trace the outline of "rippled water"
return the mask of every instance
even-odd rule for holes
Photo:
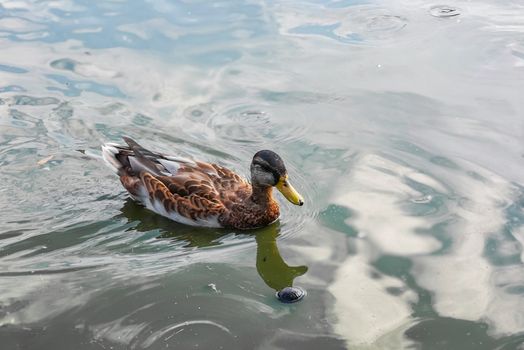
[[[3,349],[158,349],[162,348],[247,349],[343,349],[522,349],[524,345],[524,7],[521,2],[488,0],[441,3],[416,0],[378,1],[189,2],[160,0],[112,1],[12,1],[0,1],[0,197],[2,224],[0,231],[0,341]],[[282,217],[275,225],[252,232],[192,228],[170,222],[135,205],[100,159],[99,145],[127,134],[152,149],[217,162],[246,175],[252,154],[263,147],[273,149],[283,156],[295,185],[305,197],[306,205],[300,209],[282,201]],[[308,295],[296,304],[282,304],[275,297],[275,290],[292,285],[303,287]]]

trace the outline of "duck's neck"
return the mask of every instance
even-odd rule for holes
[[[252,184],[252,193],[250,198],[252,202],[261,206],[266,207],[275,202],[272,194],[274,189],[270,186],[262,186],[254,184],[253,186]]]

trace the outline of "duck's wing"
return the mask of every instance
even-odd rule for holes
[[[186,158],[165,155],[147,150],[131,139],[124,138],[128,146],[109,144],[103,145],[103,154],[106,161],[120,176],[121,182],[134,198],[140,201],[148,208],[181,223],[203,226],[219,226],[217,218],[235,203],[249,195],[251,187],[244,179],[230,170],[215,164],[194,161]]]
[[[140,181],[144,189],[144,194],[140,199],[148,209],[152,210],[175,221],[191,225],[213,227],[221,227],[219,220],[221,215],[226,211],[225,207],[220,201],[208,199],[201,195],[196,193],[191,193],[185,196],[179,194],[171,191],[169,187],[162,181],[149,173],[143,172],[140,175]]]

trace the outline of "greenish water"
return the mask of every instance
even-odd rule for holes
[[[0,342],[2,349],[345,349],[524,349],[524,8],[519,1],[452,1],[460,14],[421,0],[381,1],[80,1],[12,1],[0,1],[0,258]],[[151,149],[216,162],[246,175],[252,155],[262,148],[274,149],[285,159],[293,184],[305,196],[306,206],[297,208],[282,200],[282,219],[269,227],[251,232],[191,228],[173,223],[134,204],[100,158],[100,143],[119,140],[127,134]],[[307,297],[295,304],[282,304],[275,297],[275,290],[291,284],[307,289]]]

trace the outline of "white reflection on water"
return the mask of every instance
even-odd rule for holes
[[[375,343],[379,338],[389,334],[408,320],[411,313],[409,303],[417,299],[416,294],[408,290],[402,281],[388,276],[373,277],[374,270],[369,266],[369,262],[363,255],[348,257],[337,271],[334,283],[329,286],[329,290],[336,299],[334,307],[338,319],[334,329],[352,344],[368,344]],[[400,295],[393,295],[387,292],[387,288],[406,290]],[[369,247],[365,242],[356,246],[361,250],[358,254],[364,254]]]
[[[466,164],[467,168],[481,176],[484,180],[477,180],[459,171],[454,171],[453,176],[446,179],[459,199],[455,203],[450,203],[449,210],[457,215],[459,219],[451,224],[450,231],[453,235],[453,245],[445,255],[417,257],[414,272],[421,285],[435,292],[435,308],[443,315],[471,320],[485,319],[498,323],[487,307],[495,306],[496,302],[497,286],[492,284],[492,279],[495,275],[496,271],[484,257],[487,238],[493,234],[500,234],[506,221],[504,210],[508,202],[512,200],[513,195],[511,185],[502,178],[470,164]],[[515,325],[505,324],[497,324],[496,328],[503,332],[514,330]],[[458,305],[454,302],[459,300]]]
[[[413,216],[405,213],[398,204],[423,195],[402,182],[402,178],[414,170],[395,163],[377,155],[363,155],[357,159],[349,175],[339,187],[342,194],[334,199],[335,203],[350,207],[356,211],[356,217],[351,221],[362,237],[366,237],[378,249],[377,254],[413,255],[422,254],[428,254],[435,251],[440,247],[440,243],[432,237],[419,235],[416,231],[421,231],[429,228],[431,224],[426,218]]]
[[[27,274],[22,278],[8,277],[2,276],[2,299],[0,303],[3,312],[0,315],[0,326],[31,324],[51,318],[73,308],[82,306],[95,294],[95,290],[83,289],[82,287],[71,284],[64,284],[63,279],[61,275],[35,275]]]
[[[435,238],[417,233],[420,230],[428,229],[431,224],[426,218],[414,216],[401,209],[401,202],[407,202],[412,198],[420,197],[421,193],[405,184],[403,178],[414,173],[413,169],[397,164],[378,155],[368,154],[358,157],[351,169],[349,176],[336,185],[341,194],[333,198],[334,202],[351,209],[355,212],[354,217],[346,221],[357,230],[360,242],[355,245],[359,255],[348,257],[337,272],[335,282],[328,288],[336,299],[334,308],[340,321],[334,328],[352,343],[372,343],[402,325],[408,320],[411,313],[410,303],[417,299],[416,294],[409,290],[402,280],[379,274],[368,265],[381,254],[408,255],[406,256],[429,254],[439,249],[441,245]],[[388,293],[388,287],[403,291],[400,296]],[[416,178],[426,181],[426,176],[419,174]],[[425,183],[438,183],[430,180]],[[375,273],[380,277],[372,277]]]
[[[348,258],[337,271],[335,283],[329,287],[336,299],[335,306],[340,322],[335,328],[354,343],[371,343],[406,322],[411,315],[410,298],[403,304],[401,298],[389,295],[385,290],[394,286],[403,290],[410,287],[403,286],[403,280],[391,281],[391,277],[382,276],[377,280],[367,266],[382,254],[410,256],[413,263],[412,273],[418,285],[434,294],[433,306],[440,316],[474,321],[483,320],[491,325],[491,334],[500,335],[517,332],[524,327],[524,316],[515,306],[522,303],[522,296],[509,291],[507,286],[520,286],[523,282],[521,266],[495,267],[485,256],[489,238],[502,237],[507,220],[506,210],[509,203],[515,201],[516,188],[503,178],[473,164],[465,162],[457,167],[425,164],[424,169],[431,169],[432,178],[408,167],[400,165],[376,155],[365,155],[357,158],[351,170],[351,175],[337,186],[345,194],[334,197],[335,202],[348,207],[354,211],[352,218],[347,220],[359,233],[358,255]],[[410,197],[422,195],[404,182],[406,178],[415,179],[420,184],[446,198],[443,207],[429,216],[406,212],[403,205]],[[443,247],[437,240],[439,222],[445,225],[452,245]],[[499,254],[514,254],[522,249],[509,242],[499,250]],[[445,190],[439,183],[445,183],[449,190]],[[513,234],[518,237],[518,230]]]

